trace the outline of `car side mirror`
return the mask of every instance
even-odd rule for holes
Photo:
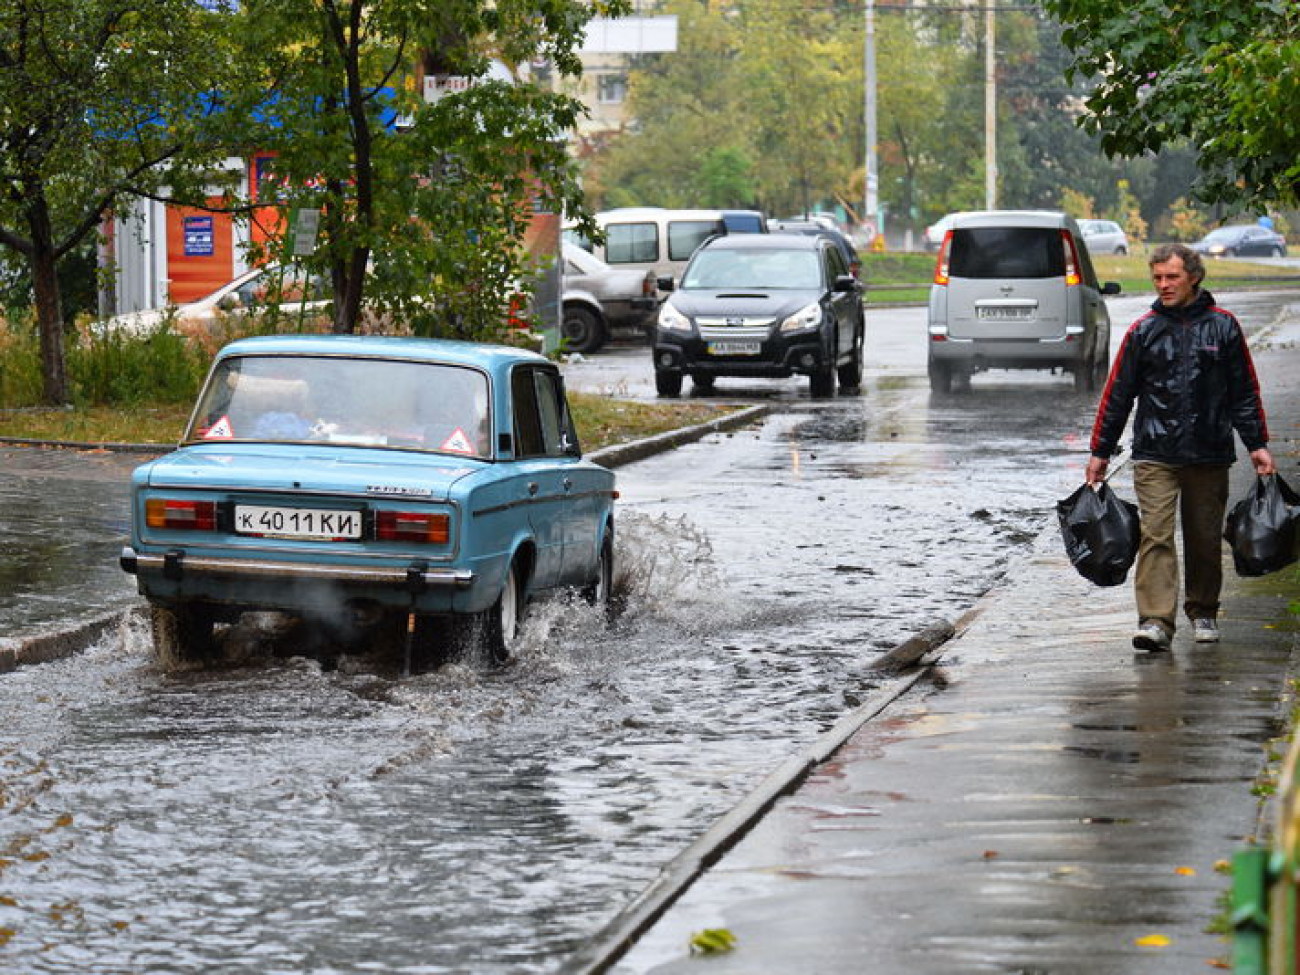
[[[1117,295],[1121,293],[1121,285],[1116,282],[1107,282],[1100,288],[1100,293],[1103,295]]]
[[[858,287],[858,280],[852,275],[846,274],[837,276],[834,282],[833,290],[837,292],[848,292],[855,291]]]
[[[671,292],[675,290],[675,282],[673,276],[661,276],[657,278],[657,286],[660,291],[667,292]]]

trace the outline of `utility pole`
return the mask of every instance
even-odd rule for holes
[[[877,217],[879,208],[878,196],[877,130],[875,36],[875,0],[865,0],[864,80],[865,94],[864,114],[865,132],[864,200],[862,219],[865,229],[874,234],[883,234],[884,228],[878,225]]]
[[[985,184],[985,208],[991,210],[997,208],[997,175],[996,116],[996,67],[995,44],[995,4],[988,0],[985,10],[985,137],[986,141],[985,164],[986,173]]]

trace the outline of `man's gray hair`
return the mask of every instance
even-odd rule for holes
[[[1206,273],[1205,267],[1201,254],[1181,242],[1158,245],[1151,253],[1148,259],[1149,268],[1158,263],[1164,263],[1175,257],[1181,258],[1184,268],[1197,286],[1201,285]]]

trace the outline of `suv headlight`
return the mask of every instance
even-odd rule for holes
[[[658,318],[658,328],[665,331],[670,331],[690,333],[693,329],[691,320],[676,309],[671,302],[665,302],[660,310]]]
[[[814,330],[820,327],[823,316],[822,309],[819,303],[815,302],[806,306],[783,320],[780,325],[780,331],[784,333],[810,330]]]

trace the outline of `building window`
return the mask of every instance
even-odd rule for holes
[[[625,99],[627,91],[627,76],[623,74],[616,74],[610,73],[597,75],[597,101],[602,104],[621,104]]]

